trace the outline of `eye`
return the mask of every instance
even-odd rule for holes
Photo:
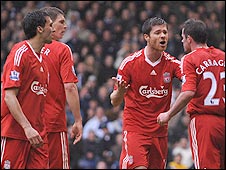
[[[155,34],[159,35],[161,32],[162,31],[157,31],[153,34]]]
[[[167,34],[169,32],[165,30],[165,31],[162,32],[165,34]]]
[[[65,24],[65,21],[60,21],[61,24]]]

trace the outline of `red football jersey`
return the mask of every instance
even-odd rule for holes
[[[77,83],[79,81],[78,80],[75,73],[72,53],[68,45],[65,44],[61,42],[55,41],[54,41],[50,44],[46,44],[42,51],[44,57],[44,61],[45,61],[48,67],[50,75],[50,79],[48,92],[46,102],[45,109],[45,113],[47,124],[47,131],[50,132],[58,132],[65,131],[67,130],[67,126],[65,108],[66,98],[64,86],[64,83],[71,82]]]
[[[181,79],[180,61],[174,57],[163,51],[161,58],[154,63],[149,60],[146,56],[146,47],[140,50],[125,58],[122,62],[118,70],[117,79],[119,80],[123,79],[130,84],[130,86],[124,98],[125,99],[125,103],[123,121],[123,126],[126,130],[140,133],[150,135],[154,137],[165,136],[167,135],[167,126],[160,126],[157,123],[157,116],[162,112],[168,111],[170,107],[172,94],[172,81],[174,77]]]
[[[1,135],[7,137],[19,139],[27,139],[22,128],[16,121],[11,114],[4,100],[5,92],[4,90],[10,88],[17,87],[19,88],[19,92],[17,97],[23,112],[31,124],[33,128],[39,132],[41,136],[45,135],[45,129],[43,117],[43,112],[45,100],[47,92],[48,84],[48,69],[44,63],[41,55],[39,56],[35,53],[33,49],[27,41],[23,41],[14,45],[10,53],[7,58],[6,62],[4,66],[2,78],[2,88],[1,113]]]
[[[193,116],[193,114],[214,114],[222,116],[225,116],[225,53],[222,51],[213,47],[207,48],[199,48],[192,52],[186,55],[182,59],[182,66],[183,80],[182,91],[188,91],[188,90],[196,92],[194,97],[189,103],[187,108],[187,112]]]

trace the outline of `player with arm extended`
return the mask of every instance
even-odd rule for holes
[[[53,34],[53,42],[50,44],[46,44],[42,51],[50,73],[50,79],[47,97],[47,101],[45,107],[44,112],[46,119],[49,145],[49,149],[50,169],[70,169],[70,158],[67,128],[67,123],[65,110],[65,106],[66,102],[67,102],[73,114],[75,121],[72,127],[70,137],[75,138],[73,144],[75,144],[81,140],[83,127],[82,126],[82,119],[80,111],[80,104],[77,86],[76,84],[78,80],[75,73],[72,53],[69,47],[65,44],[59,41],[63,36],[67,28],[65,19],[63,11],[61,9],[54,7],[45,7],[40,9],[48,13],[53,21],[53,28],[56,30]]]
[[[182,68],[183,80],[181,93],[179,95],[174,104],[169,111],[160,114],[157,119],[157,122],[161,125],[167,122],[182,109],[187,105],[187,112],[190,116],[191,120],[190,119],[189,131],[191,147],[194,163],[196,169],[225,169],[225,52],[222,51],[212,46],[208,47],[207,42],[207,28],[204,22],[200,20],[188,19],[184,24],[182,28],[182,41],[184,50],[187,54],[182,57]]]
[[[43,118],[43,110],[48,87],[49,77],[48,69],[44,62],[41,53],[40,55],[41,50],[45,43],[52,43],[52,32],[54,31],[52,27],[52,21],[48,14],[39,10],[37,10],[27,14],[23,19],[22,26],[27,39],[14,45],[10,52],[4,65],[2,80],[1,118],[1,169],[45,169],[49,168],[48,163],[48,149],[47,138],[44,119]]]
[[[167,125],[161,126],[155,121],[160,112],[166,111],[170,108],[172,93],[172,79],[176,77],[181,80],[180,61],[163,50],[166,50],[168,41],[168,27],[166,22],[162,18],[154,17],[146,20],[142,27],[143,36],[147,43],[147,45],[142,49],[133,53],[125,58],[118,69],[118,75],[112,78],[116,81],[114,89],[110,96],[112,105],[117,106],[121,104],[124,100],[123,125],[123,137],[122,150],[120,158],[120,169],[162,169],[166,167],[166,162],[168,150],[168,138]]]

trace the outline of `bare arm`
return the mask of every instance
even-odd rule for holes
[[[18,92],[18,88],[13,88],[5,90],[5,97],[4,99],[13,117],[20,125],[24,130],[25,134],[27,138],[31,144],[32,146],[37,147],[41,146],[43,143],[43,141],[41,137],[38,132],[34,129],[33,128],[28,120],[24,114],[18,100],[16,96],[17,96]]]
[[[75,121],[75,122],[72,127],[71,136],[72,138],[76,138],[75,139],[73,143],[74,144],[81,140],[82,136],[83,127],[82,124],[82,119],[80,111],[80,102],[79,98],[78,91],[77,87],[75,83],[65,83],[64,86],[66,94],[66,99],[71,111],[72,111]]]
[[[119,105],[123,102],[124,94],[125,93],[121,93],[117,90],[119,89],[115,90],[111,93],[110,97],[111,101],[111,104],[115,107]]]
[[[119,105],[123,102],[124,96],[124,95],[129,87],[131,85],[127,85],[126,81],[122,80],[123,81],[119,81],[114,77],[111,78],[116,81],[116,84],[118,88],[112,92],[110,96],[111,102],[111,103],[114,107]]]
[[[166,123],[175,115],[185,107],[192,98],[194,96],[195,92],[191,91],[185,91],[180,93],[172,107],[169,110],[169,111],[162,113],[161,112],[157,118],[157,122],[161,125],[165,124]]]

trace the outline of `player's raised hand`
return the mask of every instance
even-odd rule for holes
[[[116,85],[117,85],[119,91],[124,93],[124,92],[128,91],[126,90],[130,87],[130,83],[129,85],[125,80],[121,79],[123,80],[119,80],[115,77],[112,77],[112,79],[116,81]]]

